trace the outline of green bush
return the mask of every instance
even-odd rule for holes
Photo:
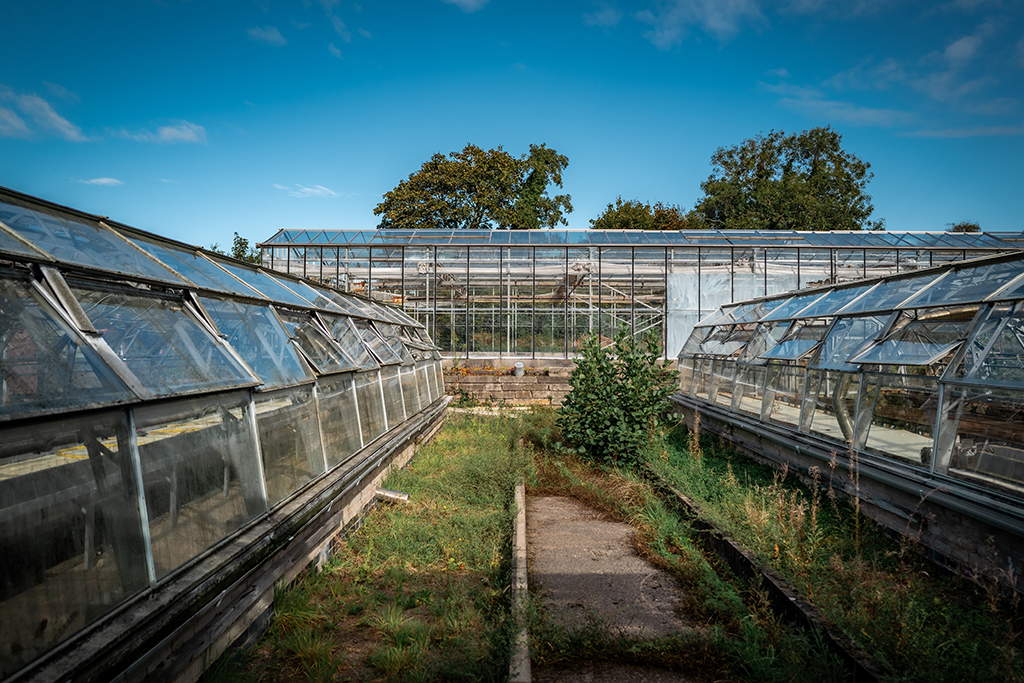
[[[673,407],[667,397],[674,391],[675,381],[668,362],[659,360],[660,352],[658,336],[652,331],[637,340],[623,327],[617,334],[612,349],[602,348],[598,337],[592,336],[585,341],[569,381],[571,389],[559,411],[558,425],[562,430],[563,447],[584,457],[604,464],[631,465],[639,461],[641,452],[668,426]]]

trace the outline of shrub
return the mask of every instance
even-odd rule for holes
[[[672,409],[668,396],[674,391],[674,378],[667,361],[660,361],[659,339],[652,330],[639,340],[631,336],[623,326],[616,336],[613,349],[601,348],[599,337],[591,336],[585,340],[569,381],[571,389],[559,411],[558,424],[562,431],[563,447],[584,457],[605,464],[635,464],[647,445],[667,426]]]

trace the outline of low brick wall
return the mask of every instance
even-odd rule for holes
[[[480,402],[518,404],[560,405],[570,388],[569,381],[570,368],[551,368],[546,375],[529,375],[518,377],[511,374],[463,374],[459,371],[446,371],[444,377],[446,392],[457,400],[460,394],[464,394]]]

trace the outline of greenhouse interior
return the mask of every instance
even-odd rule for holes
[[[370,450],[405,423],[445,403],[439,353],[421,324],[396,308],[295,277],[274,272],[0,188],[0,555],[0,681],[153,588],[164,584],[257,521],[266,518],[318,479],[345,477]]]
[[[637,335],[652,330],[661,338],[666,359],[675,358],[697,321],[725,304],[814,286],[896,274],[993,253],[1011,252],[1024,246],[1023,233],[974,233],[761,231],[439,230],[314,231],[283,229],[260,245],[263,266],[393,304],[422,324],[445,356],[472,358],[573,358],[586,335],[597,334],[608,344],[622,326]]]
[[[962,514],[949,538],[936,543],[939,551],[956,557],[985,546],[988,533],[995,534],[1011,574],[1020,572],[1024,531],[1024,257],[1021,252],[978,258],[883,278],[817,288],[727,305],[700,321],[679,353],[680,392],[694,409],[737,428],[774,436],[776,447],[793,437],[789,452],[818,453],[817,466],[826,471],[838,452],[871,476],[911,495],[909,507],[919,506],[927,499]],[[962,519],[982,520],[984,531],[965,533]]]

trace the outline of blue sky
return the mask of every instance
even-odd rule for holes
[[[637,1],[429,0],[347,2],[343,0],[123,0],[92,2],[5,2],[0,60],[0,184],[201,246],[229,245],[234,231],[256,242],[283,228],[375,228],[374,205],[433,153],[460,150],[467,142],[520,155],[541,142],[569,157],[563,190],[573,195],[569,228],[585,228],[615,196],[694,206],[715,149],[775,128],[793,132],[830,124],[843,135],[844,148],[872,164],[875,213],[892,230],[941,230],[950,222],[975,219],[988,231],[1024,229],[1024,2],[1005,0],[956,0],[946,3],[887,0],[641,0]]]

